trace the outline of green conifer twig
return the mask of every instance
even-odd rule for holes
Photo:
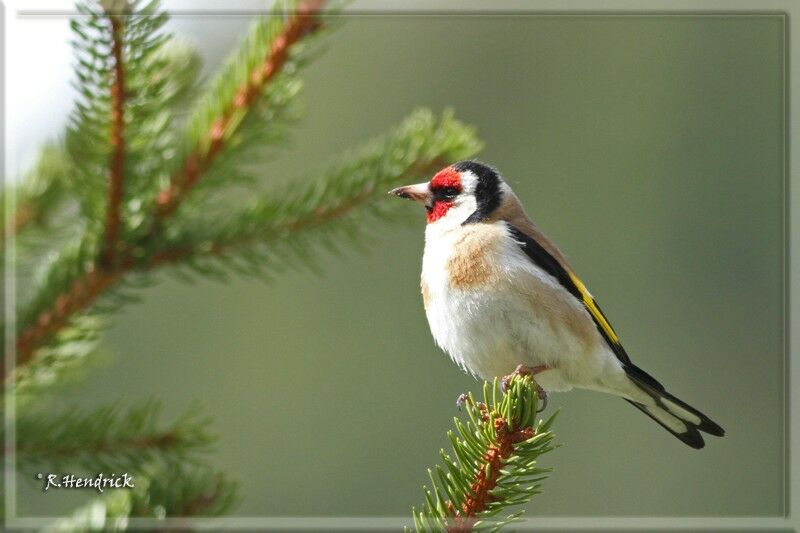
[[[175,463],[192,459],[196,454],[209,450],[216,438],[208,432],[209,419],[201,416],[197,408],[191,409],[171,424],[165,426],[161,420],[161,402],[152,400],[125,410],[114,404],[87,412],[72,410],[57,414],[34,411],[20,416],[16,422],[17,434],[16,458],[19,463],[34,466],[46,466],[51,470],[79,466],[91,472],[101,469],[109,472],[138,471],[143,464],[157,460],[164,463]]]
[[[45,304],[41,310],[28,318],[28,323],[23,323],[19,331],[16,347],[18,366],[29,362],[36,349],[51,339],[52,335],[68,324],[72,315],[87,308],[104,292],[120,280],[126,269],[136,262],[136,258],[129,256],[119,258],[116,265],[110,265],[102,255],[67,284],[64,291],[55,296],[52,305]],[[302,5],[273,42],[260,72],[254,72],[249,83],[241,88],[232,106],[239,111],[251,105],[255,97],[286,62],[289,47],[318,28],[317,16],[323,4],[321,0],[311,0]],[[200,151],[193,152],[187,160],[185,170],[189,173],[173,179],[168,187],[159,194],[155,211],[156,221],[154,231],[161,232],[161,220],[175,209],[198,179],[202,168],[206,168],[222,148],[223,134],[231,117],[230,112],[226,112],[216,120],[210,134],[210,144],[200,161]],[[124,121],[122,111],[118,115],[115,108],[112,112],[114,135],[119,134],[120,139],[111,161],[107,230],[118,233],[118,202],[121,198],[122,175],[124,171],[124,143],[121,136]],[[124,104],[124,87],[120,85],[117,90],[111,90],[114,103]],[[110,236],[108,231],[106,245],[110,257],[115,255],[110,251],[117,246],[109,243]],[[5,368],[0,373],[0,380],[4,381]],[[114,82],[123,81],[118,72]],[[119,26],[113,26],[114,31],[120,30]],[[117,19],[112,14],[112,21]],[[195,165],[202,162],[202,167]]]
[[[169,185],[158,194],[156,201],[156,218],[158,222],[170,215],[177,207],[185,194],[191,190],[222,149],[225,139],[230,136],[248,112],[256,97],[263,89],[281,70],[288,58],[291,47],[308,34],[317,30],[320,26],[320,14],[324,0],[308,0],[299,4],[281,33],[272,40],[270,48],[266,53],[263,62],[252,71],[249,77],[238,89],[232,101],[228,103],[223,113],[214,119],[205,139],[201,141],[200,145],[188,155],[180,171],[171,178]]]
[[[503,392],[496,378],[493,384],[484,383],[483,402],[476,402],[470,393],[464,403],[468,417],[466,421],[454,418],[456,431],[449,431],[448,436],[452,444],[455,460],[442,449],[440,454],[445,467],[437,465],[434,472],[429,469],[430,489],[423,487],[426,501],[419,512],[413,511],[416,531],[437,531],[460,532],[489,530],[494,531],[519,518],[520,512],[504,517],[496,517],[508,507],[525,503],[540,490],[540,483],[550,470],[537,467],[538,457],[554,448],[551,428],[555,415],[544,421],[537,421],[537,397],[536,386],[530,375],[515,374],[505,380],[507,389]]]

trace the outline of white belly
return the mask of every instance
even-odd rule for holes
[[[609,372],[617,373],[618,362],[603,345],[599,334],[580,337],[566,322],[576,316],[591,321],[583,306],[550,276],[535,266],[517,247],[512,239],[502,239],[495,264],[500,270],[490,283],[468,287],[453,287],[445,267],[448,257],[439,251],[453,249],[437,241],[437,246],[426,245],[422,277],[427,290],[426,314],[434,340],[461,367],[476,376],[486,379],[508,375],[520,364],[530,367],[544,365],[553,368],[536,376],[537,382],[548,391],[568,390],[573,387],[602,388],[601,377]]]

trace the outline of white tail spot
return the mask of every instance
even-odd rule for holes
[[[670,400],[662,397],[660,400],[664,407],[670,411],[670,412],[678,417],[695,425],[699,425],[703,422],[698,416],[694,414]]]
[[[664,409],[660,407],[654,407],[646,406],[645,409],[655,418],[673,431],[680,434],[686,432],[687,430],[686,424],[678,418],[674,416]]]

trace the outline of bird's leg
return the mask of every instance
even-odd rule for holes
[[[528,367],[524,365],[520,364],[516,368],[511,374],[504,376],[501,380],[501,391],[506,392],[508,385],[514,376],[530,376],[533,378],[535,375],[552,368],[546,365],[539,365],[532,367]]]
[[[535,375],[553,368],[547,365],[540,365],[529,367],[521,364],[518,365],[513,373],[502,378],[501,383],[501,388],[503,392],[506,392],[509,383],[514,376],[531,376],[538,398],[542,403],[541,407],[536,412],[541,412],[546,409],[548,402],[548,397],[545,390],[535,381]]]

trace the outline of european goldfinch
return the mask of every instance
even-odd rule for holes
[[[700,431],[722,437],[725,431],[704,414],[667,392],[657,380],[632,363],[606,316],[555,245],[530,221],[516,195],[495,169],[477,161],[464,161],[445,167],[428,182],[396,188],[389,193],[421,203],[427,211],[421,290],[427,318],[435,342],[463,369],[484,380],[509,375],[521,364],[535,375],[535,382],[546,391],[566,391],[575,387],[605,392],[624,398],[693,449],[705,446]]]

